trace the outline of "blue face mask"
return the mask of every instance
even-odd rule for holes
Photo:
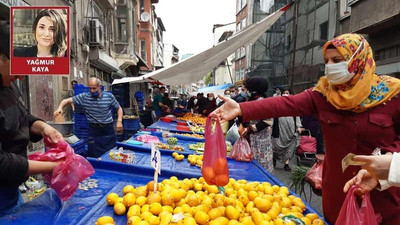
[[[99,95],[99,91],[95,92],[90,92],[92,97],[95,98],[97,98]]]
[[[246,99],[247,95],[246,93],[242,91],[240,94],[244,99],[245,97]]]

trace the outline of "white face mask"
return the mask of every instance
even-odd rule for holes
[[[198,100],[199,99],[194,99],[194,104],[197,104]]]
[[[282,96],[289,96],[289,94],[282,94]]]
[[[211,101],[215,98],[212,97],[208,97],[209,101]]]
[[[349,73],[348,69],[349,65],[348,64],[361,48],[361,47],[364,43],[364,41],[362,41],[362,42],[350,59],[347,61],[331,64],[326,64],[325,67],[325,73],[326,77],[330,83],[335,85],[339,84],[343,84],[347,82],[353,78],[354,74],[355,73]]]

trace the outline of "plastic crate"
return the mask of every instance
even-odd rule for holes
[[[87,148],[86,141],[81,139],[80,141],[79,139],[79,141],[72,144],[71,145],[71,146],[74,150],[75,153],[83,156],[86,156],[87,152]]]
[[[135,131],[140,129],[140,120],[138,119],[123,119],[123,128],[124,130]]]

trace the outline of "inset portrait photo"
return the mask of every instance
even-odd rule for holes
[[[10,19],[11,23],[11,57],[11,75],[62,75],[69,74],[69,7],[38,7],[11,7]]]

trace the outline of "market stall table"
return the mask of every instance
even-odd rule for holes
[[[128,184],[134,185],[135,187],[144,185],[153,179],[154,170],[150,167],[146,165],[145,161],[150,159],[140,153],[142,165],[134,165],[107,161],[103,156],[103,160],[89,158],[89,159],[96,171],[90,178],[97,180],[98,187],[87,190],[77,190],[75,194],[66,202],[61,202],[53,190],[48,190],[36,199],[30,202],[24,203],[18,211],[0,218],[0,224],[24,224],[41,225],[45,224],[64,225],[70,224],[79,225],[95,224],[95,221],[102,216],[112,216],[117,224],[126,224],[127,220],[126,215],[119,216],[115,215],[112,207],[106,204],[106,197],[109,193],[113,192],[121,194],[123,187]],[[236,176],[244,180],[247,176],[252,178],[248,180],[265,181],[275,185],[283,186],[283,184],[263,169],[257,163],[253,162],[251,163],[237,163],[238,165],[249,166],[248,175],[244,174]],[[196,178],[200,177],[200,173],[196,173],[186,170],[176,170],[179,168],[185,168],[180,165],[175,164],[175,170],[165,169],[163,170],[159,178],[159,182],[172,176],[176,176],[180,179],[189,178]],[[315,212],[322,218],[311,206],[306,203],[306,209],[305,213]],[[230,168],[235,167],[235,162],[229,162]],[[238,171],[231,170],[233,178]],[[163,161],[168,164],[168,160]],[[246,171],[245,167],[241,170]]]
[[[174,122],[165,122],[161,120],[159,120],[147,128],[154,129],[165,130],[173,132],[182,133],[189,133],[189,134],[193,133],[192,131],[179,130],[178,127],[177,129],[178,124]],[[195,133],[204,135],[204,133],[202,132],[193,132]]]

